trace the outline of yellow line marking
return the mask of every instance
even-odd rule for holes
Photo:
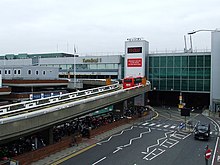
[[[62,158],[59,160],[51,164],[52,165],[57,165],[69,159],[82,153],[96,146],[96,144],[94,144],[81,150],[66,157]]]

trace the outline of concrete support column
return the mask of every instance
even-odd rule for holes
[[[134,105],[137,106],[146,106],[147,105],[147,101],[146,92],[145,94],[139,95],[134,98]]]
[[[121,116],[120,117],[124,115],[124,101],[117,103],[113,105],[113,111],[115,116],[117,117]]]
[[[52,145],[54,141],[53,138],[53,127],[50,127],[48,130],[48,136],[49,134],[48,138],[49,136],[48,142],[49,140],[49,146],[51,143]]]

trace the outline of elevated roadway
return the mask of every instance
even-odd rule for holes
[[[87,114],[101,108],[118,103],[125,100],[145,93],[150,90],[150,85],[143,86],[139,86],[124,90],[124,89],[119,88],[119,85],[113,87],[115,88],[111,87],[112,91],[108,89],[108,92],[104,92],[104,86],[100,93],[92,94],[91,89],[90,92],[84,92],[88,96],[79,98],[69,102],[64,102],[61,104],[50,105],[50,103],[47,104],[47,106],[43,106],[39,108],[35,111],[28,112],[26,108],[25,113],[19,114],[12,116],[0,118],[0,128],[1,132],[0,137],[0,141],[2,142],[8,139],[21,136],[27,134],[38,131],[52,128],[52,126],[73,118],[76,117]]]

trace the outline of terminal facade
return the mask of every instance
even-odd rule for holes
[[[212,73],[213,69],[213,65],[218,65],[217,63],[212,61],[213,52],[200,52],[160,53],[149,53],[149,43],[145,40],[138,38],[133,39],[128,39],[125,43],[125,54],[122,53],[117,55],[87,56],[65,53],[32,54],[17,54],[19,55],[8,54],[0,57],[1,70],[5,66],[20,65],[34,65],[40,67],[54,67],[59,69],[59,78],[94,79],[104,79],[108,78],[115,79],[122,79],[128,76],[139,76],[146,77],[151,83],[152,92],[149,92],[150,103],[158,105],[178,105],[180,101],[184,103],[188,107],[209,108],[216,112],[220,106],[219,100],[220,100],[218,86],[217,88],[218,78],[212,79],[210,75],[217,75],[217,73]],[[217,56],[219,50],[215,50],[214,56]],[[212,100],[213,91],[214,91],[215,96]],[[218,34],[216,41],[218,42],[219,34]],[[4,75],[1,76],[4,80]],[[213,81],[215,81],[214,85],[213,87]]]

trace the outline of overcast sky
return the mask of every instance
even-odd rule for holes
[[[34,53],[59,52],[73,52],[73,45],[75,44],[79,53],[112,52],[124,52],[124,43],[127,38],[138,37],[142,37],[149,42],[150,47],[150,51],[180,50],[184,50],[184,35],[193,30],[204,29],[213,29],[220,28],[220,0],[107,0],[29,0],[0,0],[0,54],[5,54]],[[210,32],[201,32],[193,35],[193,47],[197,49],[210,49]]]

